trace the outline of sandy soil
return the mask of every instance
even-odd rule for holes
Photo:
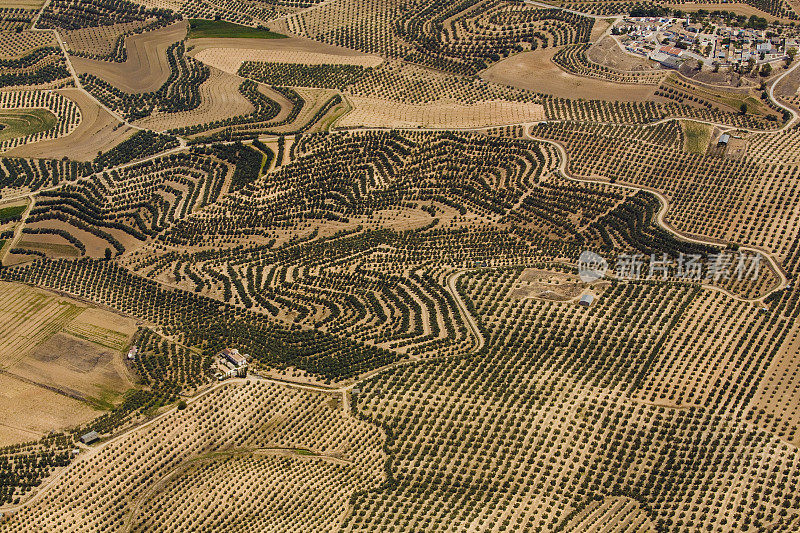
[[[13,157],[52,158],[60,159],[65,156],[73,160],[84,161],[92,161],[100,151],[104,152],[109,150],[132,135],[135,130],[122,124],[107,111],[101,107],[83,91],[72,88],[57,91],[79,105],[82,119],[78,126],[67,136],[24,145],[8,151],[7,155]]]
[[[6,8],[16,8],[33,9],[40,8],[43,4],[45,0],[4,0],[2,6]]]
[[[155,113],[150,116],[136,122],[138,126],[159,131],[202,124],[240,115],[248,115],[256,109],[239,91],[238,86],[242,83],[242,79],[212,67],[209,79],[200,86],[201,104],[194,110],[175,113]]]
[[[543,107],[539,104],[495,100],[466,105],[444,100],[435,103],[416,105],[407,104],[375,98],[348,96],[354,109],[339,120],[336,126],[342,128],[364,126],[390,127],[467,128],[537,121],[545,119]]]
[[[660,74],[665,75],[669,72],[657,68],[656,63],[645,58],[634,56],[623,51],[613,37],[607,36],[589,48],[587,55],[590,60],[600,65],[606,66],[618,71],[647,72],[651,71],[655,74]]]
[[[647,101],[655,92],[655,86],[642,86],[631,84],[621,84],[570,74],[561,69],[550,60],[558,49],[551,48],[517,54],[495,64],[481,72],[480,76],[485,80],[514,87],[571,99],[597,99],[611,101]]]
[[[166,52],[168,47],[186,36],[188,24],[185,20],[164,28],[126,38],[127,61],[123,63],[115,63],[77,57],[70,57],[73,65],[78,73],[90,73],[128,93],[136,94],[155,91],[165,83],[170,73]]]

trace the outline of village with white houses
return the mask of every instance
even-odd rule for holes
[[[747,18],[722,11],[702,11],[678,16],[633,16],[625,17],[616,23],[612,30],[612,35],[624,50],[632,54],[649,58],[666,68],[677,69],[688,60],[694,60],[697,68],[716,71],[722,68],[732,69],[742,73],[755,73],[754,68],[763,76],[770,75],[773,62],[784,61],[791,62],[800,46],[797,28],[792,25],[780,25],[770,26],[765,19],[754,16]]]

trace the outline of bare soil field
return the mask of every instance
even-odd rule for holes
[[[503,101],[499,100],[479,102],[469,105],[462,104],[446,100],[427,104],[412,105],[375,98],[350,96],[349,99],[353,106],[353,110],[338,121],[335,127],[350,128],[362,126],[387,127],[466,128],[472,128],[543,120],[545,116],[543,107],[539,104]]]
[[[586,285],[576,275],[537,269],[528,268],[523,271],[519,278],[517,283],[512,289],[512,298],[519,299],[534,298],[555,301],[565,301],[573,299],[579,296],[584,292]]]
[[[796,111],[800,111],[800,69],[796,69],[785,76],[774,88],[774,94],[776,98]]]
[[[609,28],[613,21],[613,17],[608,19],[596,19],[592,28],[589,41],[592,42],[596,42]]]
[[[650,99],[655,91],[655,87],[613,83],[587,77],[573,75],[564,71],[551,61],[557,51],[556,47],[546,49],[519,53],[497,63],[480,73],[481,78],[492,82],[560,97],[575,99],[579,98],[612,101],[645,101]]]
[[[165,83],[170,73],[166,52],[168,47],[186,36],[188,25],[184,20],[167,27],[126,38],[127,59],[123,64],[71,56],[71,62],[78,73],[88,73],[98,77],[127,93],[136,94],[155,91]]]
[[[83,423],[97,416],[97,407],[109,407],[119,399],[120,394],[134,386],[133,378],[126,369],[122,352],[136,328],[135,321],[102,309],[89,307],[74,300],[23,285],[0,282],[0,381],[3,385],[0,394],[6,401],[0,401],[0,426],[16,428],[13,432],[2,432],[1,443],[28,441],[45,432]]]
[[[8,151],[6,155],[13,157],[52,158],[60,159],[65,156],[73,160],[82,161],[91,161],[97,156],[98,152],[104,152],[109,150],[132,135],[135,130],[122,124],[105,109],[101,107],[84,92],[78,89],[70,88],[57,91],[79,106],[81,114],[81,121],[75,129],[67,136],[22,145]]]
[[[196,56],[202,52],[211,49],[250,50],[270,51],[276,54],[285,53],[293,54],[298,53],[323,54],[346,58],[372,58],[373,61],[382,60],[379,56],[328,44],[297,36],[291,36],[283,39],[217,38],[207,38],[191,39],[187,41],[187,48],[192,48],[188,55]],[[275,59],[268,59],[272,61],[280,61]],[[342,63],[347,60],[338,60]]]
[[[615,70],[633,72],[651,72],[660,73],[665,75],[669,72],[658,68],[654,62],[642,57],[638,57],[625,52],[620,47],[616,40],[612,36],[607,36],[590,47],[587,52],[587,57],[594,63],[611,68]]]
[[[231,74],[236,74],[244,61],[289,63],[307,65],[337,64],[350,65],[356,65],[366,67],[377,67],[383,62],[382,58],[372,55],[346,55],[325,53],[303,50],[279,50],[236,48],[221,48],[207,48],[194,54],[195,59]],[[275,39],[265,41],[276,42],[282,41]]]
[[[44,388],[33,385],[0,371],[0,442],[0,446],[4,446],[37,440],[49,432],[84,423],[98,416],[99,412],[86,403]]]
[[[194,110],[172,113],[161,113],[157,112],[136,122],[138,126],[159,131],[202,124],[240,115],[248,115],[256,109],[239,91],[239,86],[242,82],[241,78],[211,67],[211,76],[200,87],[201,104]]]
[[[71,52],[75,52],[101,56],[105,56],[111,54],[114,50],[117,41],[120,36],[128,32],[134,31],[144,27],[149,23],[146,21],[136,21],[134,22],[116,24],[105,26],[81,28],[74,30],[63,32],[62,36],[66,45]]]

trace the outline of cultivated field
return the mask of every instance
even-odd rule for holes
[[[13,531],[58,527],[65,531],[98,531],[103,529],[172,530],[191,531],[207,523],[223,529],[234,528],[240,518],[233,509],[246,510],[251,526],[283,528],[302,524],[305,530],[326,530],[336,526],[347,506],[351,493],[376,487],[383,477],[383,455],[380,444],[380,432],[368,423],[344,416],[332,395],[291,389],[261,382],[237,382],[226,384],[191,404],[184,411],[174,411],[149,424],[80,455],[38,499],[18,511],[2,528]],[[172,487],[190,482],[193,488],[175,502]],[[191,512],[195,517],[167,527],[165,522]],[[219,408],[235,410],[235,416],[219,416]],[[63,502],[72,510],[67,514],[57,511]],[[122,482],[129,483],[127,492],[114,489]],[[159,482],[150,490],[150,479]]]
[[[77,161],[92,161],[99,152],[106,152],[133,134],[133,130],[129,127],[123,125],[105,109],[101,107],[84,92],[74,89],[63,89],[58,91],[76,104],[80,110],[81,120],[77,127],[68,135],[54,139],[32,142],[21,145],[6,152],[7,157],[60,158],[65,157]]]
[[[205,48],[193,54],[195,58],[208,65],[232,74],[237,74],[244,61],[285,63],[305,65],[315,65],[330,64],[353,65],[367,67],[375,67],[381,64],[383,60],[379,57],[364,55],[336,55],[311,51],[306,51],[294,49],[289,50],[283,49],[274,50],[259,48],[255,49],[239,48]]]
[[[793,532],[800,529],[800,283],[800,68],[788,48],[800,35],[797,0],[685,5],[689,16],[655,3],[592,0],[546,3],[512,0],[50,0],[0,12],[0,532],[353,532]],[[643,48],[694,57],[672,71],[624,50],[637,39]],[[755,62],[771,60],[773,72],[749,72],[748,45]]]
[[[0,328],[0,375],[6,400],[0,408],[0,421],[11,430],[0,433],[0,446],[40,438],[47,432],[82,424],[98,416],[97,409],[110,407],[119,401],[120,394],[134,386],[133,378],[125,367],[122,353],[135,329],[134,321],[71,300],[24,286],[2,282],[0,286],[0,314],[3,318]]]
[[[560,97],[569,98],[597,99],[607,101],[620,101],[641,102],[649,100],[654,93],[655,87],[644,85],[627,84],[623,85],[616,83],[569,73],[560,68],[552,61],[557,49],[546,49],[517,54],[497,63],[481,73],[480,76],[487,81]]]
[[[137,126],[157,131],[163,131],[212,123],[233,116],[249,115],[255,111],[255,106],[238,91],[242,79],[212,67],[209,79],[201,84],[199,88],[200,102],[199,106],[192,110],[173,113],[154,113],[146,118],[136,121]]]
[[[539,121],[545,118],[544,109],[540,104],[500,101],[479,102],[469,105],[446,101],[414,105],[372,98],[351,96],[347,99],[353,104],[353,110],[336,122],[336,127],[343,128],[371,127],[408,128],[422,127],[429,128],[477,128],[486,126]]]
[[[155,91],[167,81],[171,71],[167,58],[167,49],[173,44],[181,40],[186,36],[188,25],[183,21],[164,28],[126,37],[127,60],[121,64],[74,56],[70,58],[78,74],[90,74],[96,76],[122,91],[131,94],[138,94]]]
[[[61,137],[70,134],[78,125],[82,119],[79,107],[71,100],[55,92],[16,91],[12,92],[0,92],[0,122],[4,127],[0,131],[0,152],[29,143]]]

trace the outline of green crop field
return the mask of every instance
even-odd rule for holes
[[[244,38],[267,39],[277,39],[286,38],[286,36],[278,33],[272,32],[264,28],[255,28],[227,22],[198,19],[190,19],[190,26],[189,39],[200,38]]]
[[[52,129],[56,124],[56,118],[54,114],[48,110],[39,108],[35,109],[5,110],[0,111],[0,123],[3,127],[0,131],[0,142],[10,139],[31,135]]]
[[[0,208],[0,224],[13,220],[17,218],[25,211],[26,207],[25,205],[19,205],[17,206],[13,206]]]
[[[699,154],[703,154],[706,150],[711,137],[711,127],[705,124],[692,121],[682,121],[683,129],[685,137],[684,148],[688,153]]]

